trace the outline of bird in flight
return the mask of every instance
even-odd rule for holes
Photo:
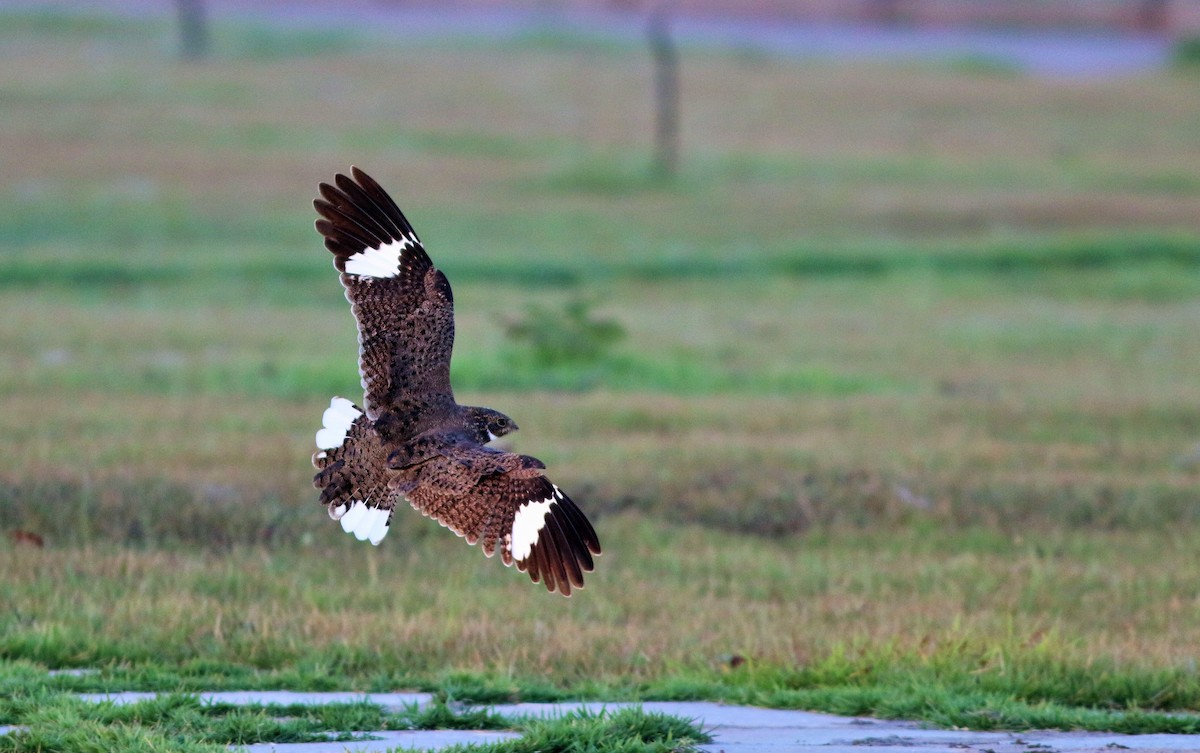
[[[331,253],[357,323],[360,379],[364,392],[362,408],[342,397],[333,397],[316,437],[314,484],[331,517],[359,539],[378,545],[387,533],[400,499],[483,550],[489,558],[498,550],[504,564],[528,573],[532,580],[566,596],[583,585],[583,573],[593,571],[593,556],[602,553],[596,532],[574,502],[544,475],[545,464],[535,458],[488,447],[489,442],[518,430],[512,418],[489,408],[458,405],[448,377],[454,336],[453,298],[446,276],[435,268],[408,220],[378,182],[354,166],[350,177],[339,173],[332,184],[320,183],[316,227]]]

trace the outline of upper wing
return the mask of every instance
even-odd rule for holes
[[[543,464],[534,458],[463,443],[424,465],[413,490],[404,492],[413,507],[474,544],[481,541],[484,554],[491,557],[499,546],[503,562],[529,574],[534,582],[543,582],[548,590],[570,595],[572,587],[583,587],[583,573],[594,570],[592,555],[601,554],[599,540],[589,521],[569,497],[542,474]]]
[[[338,173],[334,185],[320,183],[321,198],[313,202],[320,216],[315,227],[324,236],[357,322],[360,351],[360,371],[366,414],[374,421],[385,407],[401,407],[406,415],[454,401],[448,374],[454,335],[453,300],[449,282],[432,264],[410,223],[380,185],[356,167],[351,168],[353,179]]]

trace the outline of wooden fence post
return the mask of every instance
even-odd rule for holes
[[[679,125],[679,68],[677,48],[670,34],[668,10],[661,6],[650,14],[648,26],[648,38],[654,63],[655,133],[654,171],[659,177],[671,179],[677,174],[680,148]]]
[[[203,0],[176,0],[179,22],[181,50],[181,57],[185,60],[199,60],[209,56],[210,40],[206,14]]]

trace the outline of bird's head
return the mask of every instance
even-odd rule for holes
[[[466,427],[472,439],[480,444],[486,444],[491,441],[516,431],[518,427],[512,419],[497,411],[486,408],[469,408],[467,415]]]

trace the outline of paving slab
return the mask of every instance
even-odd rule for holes
[[[208,703],[221,703],[235,705],[267,704],[290,705],[321,705],[333,703],[371,703],[393,711],[413,706],[424,706],[432,700],[432,693],[376,693],[330,692],[258,691],[214,691],[193,693],[202,701]],[[158,698],[159,693],[126,691],[114,693],[88,693],[78,695],[81,699],[94,702],[109,702],[120,705]]]
[[[363,733],[378,739],[357,741],[274,744],[264,743],[232,748],[233,750],[251,753],[375,753],[400,749],[407,750],[434,750],[460,744],[485,744],[519,737],[518,733],[489,731],[423,730],[419,731],[383,731]]]
[[[1125,749],[1148,753],[1152,751],[1200,751],[1200,735],[1125,735],[1110,733],[1044,731],[1030,732],[985,732],[931,728],[918,723],[831,715],[822,713],[727,705],[708,702],[667,702],[617,703],[584,702],[580,703],[529,703],[489,706],[491,710],[505,716],[557,716],[583,708],[592,714],[631,706],[696,721],[713,736],[715,742],[698,747],[707,753],[781,753],[819,747],[819,753],[961,753],[965,751],[993,751],[997,753],[1111,753]]]
[[[761,728],[829,725],[850,727],[863,724],[863,720],[805,711],[798,711],[727,705],[713,702],[565,702],[561,703],[530,703],[495,705],[486,707],[504,716],[559,716],[581,708],[591,713],[630,707],[641,708],[646,711],[697,720],[708,726],[748,726]]]

